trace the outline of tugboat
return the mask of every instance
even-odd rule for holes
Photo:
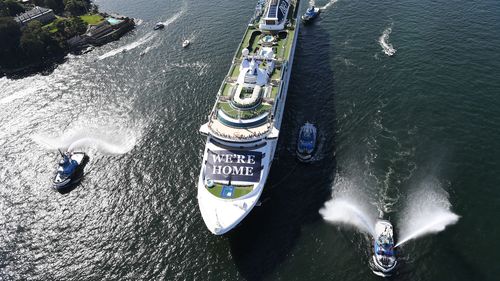
[[[305,14],[301,16],[302,21],[305,23],[309,22],[314,19],[319,15],[320,11],[320,9],[315,7],[316,6],[312,6],[308,8]]]
[[[161,22],[160,22],[156,23],[156,24],[153,29],[156,30],[162,29],[166,26]]]
[[[386,220],[378,220],[375,226],[374,248],[373,263],[373,267],[372,271],[377,275],[384,277],[391,276],[392,271],[396,266],[397,262],[394,250],[393,228],[391,223]]]
[[[84,168],[90,158],[83,152],[70,152],[62,153],[60,150],[60,153],[63,159],[60,161],[53,180],[53,188],[62,193],[70,191],[75,185],[81,181],[83,174]]]
[[[315,148],[317,136],[317,131],[316,127],[312,124],[307,121],[301,128],[299,134],[297,145],[297,156],[300,161],[305,162],[310,161]]]
[[[182,44],[182,47],[185,48],[190,44],[190,41],[188,40],[184,40]]]

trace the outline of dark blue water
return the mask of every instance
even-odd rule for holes
[[[326,223],[318,213],[336,188],[359,185],[371,204],[384,207],[385,217],[398,222],[412,192],[430,179],[448,193],[452,211],[462,218],[442,232],[408,242],[399,252],[401,263],[393,280],[497,280],[500,273],[497,217],[500,213],[500,168],[498,144],[500,140],[500,76],[500,2],[492,0],[474,1],[339,1],[329,6],[313,24],[301,27],[277,155],[263,197],[263,201],[239,227],[224,237],[214,236],[207,232],[197,206],[196,187],[204,141],[197,130],[205,121],[255,5],[254,1],[138,1],[98,0],[101,11],[116,12],[141,19],[143,23],[125,37],[82,56],[71,56],[52,72],[14,80],[0,78],[0,235],[0,280],[376,280],[368,265],[370,241],[355,229]],[[56,146],[68,146],[78,140],[90,155],[87,177],[77,189],[63,196],[49,188],[57,157]],[[294,154],[297,131],[306,120],[316,123],[321,134],[316,160],[309,165],[298,164]],[[388,41],[396,51],[393,57],[386,56],[378,39],[391,27]],[[152,28],[157,21],[167,22],[166,29],[153,33]],[[187,50],[180,47],[184,38],[193,42]]]

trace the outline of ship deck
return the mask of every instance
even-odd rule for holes
[[[249,24],[234,58],[230,69],[219,90],[216,103],[210,116],[208,126],[212,135],[228,140],[241,141],[262,137],[271,132],[273,126],[275,106],[282,84],[284,68],[289,59],[294,40],[296,21],[293,17],[296,13],[295,1],[292,1],[288,15],[289,24],[282,30],[276,31],[265,31],[259,29],[259,17]],[[246,76],[250,67],[246,67],[250,62],[256,62],[259,73],[265,73],[265,83],[261,83],[257,90],[247,83]],[[242,100],[252,102],[249,106],[240,104]],[[244,73],[240,73],[243,69]]]

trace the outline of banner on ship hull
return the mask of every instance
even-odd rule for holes
[[[259,182],[261,174],[261,169],[262,153],[255,151],[238,151],[220,150],[214,151],[208,150],[208,157],[206,165],[206,178],[214,180],[247,181],[245,182]]]

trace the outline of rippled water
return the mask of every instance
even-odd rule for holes
[[[0,279],[5,280],[239,280],[377,280],[368,267],[369,243],[362,234],[325,223],[318,213],[334,189],[348,182],[365,193],[371,203],[395,224],[410,194],[426,177],[433,177],[450,195],[451,209],[461,217],[460,221],[439,234],[427,236],[405,245],[400,252],[401,261],[395,280],[495,280],[500,276],[496,216],[500,212],[499,169],[500,78],[500,3],[496,0],[439,2],[433,1],[333,1],[313,24],[301,27],[278,151],[263,197],[264,202],[236,229],[224,237],[212,236],[205,228],[197,206],[196,183],[204,141],[197,130],[205,121],[255,3],[251,1],[135,1],[101,0],[96,2],[103,11],[116,12],[141,19],[143,23],[125,37],[82,56],[71,56],[51,72],[18,79],[0,78],[0,225]],[[84,182],[68,195],[59,195],[49,187],[58,156],[54,146],[68,146],[79,138],[91,157]],[[314,164],[298,165],[294,153],[297,131],[306,120],[317,124],[321,140]],[[391,27],[390,42],[398,53],[388,58],[378,41],[386,28]],[[158,20],[169,24],[164,30],[153,32],[152,28]],[[193,43],[185,50],[180,45],[185,38]],[[317,5],[328,5],[329,1],[317,1]]]

